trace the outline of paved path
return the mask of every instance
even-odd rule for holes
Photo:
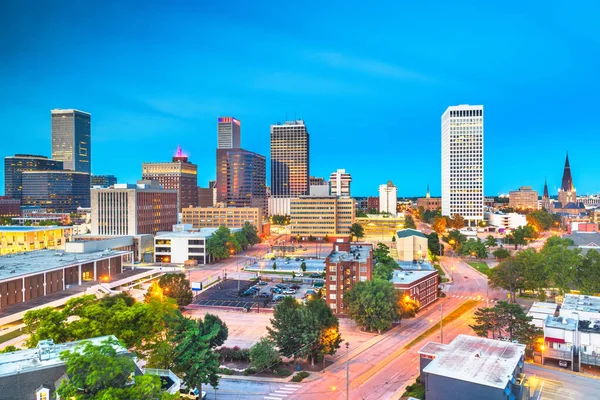
[[[248,381],[221,380],[216,391],[209,385],[203,386],[203,390],[207,393],[207,399],[247,400],[245,399],[258,400],[282,400],[293,394],[297,391],[302,388],[302,384],[288,383],[276,383]]]
[[[525,372],[529,379],[531,386],[531,400],[567,400],[590,399],[600,399],[600,380],[591,378],[583,375],[548,368],[537,365],[526,364],[525,368]]]

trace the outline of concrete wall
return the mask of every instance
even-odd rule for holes
[[[440,376],[431,374],[423,374],[428,375],[426,378],[427,383],[426,388],[426,400],[447,400],[451,398],[454,400],[507,400],[504,390],[476,384],[469,382]]]
[[[427,257],[428,242],[427,238],[423,238],[419,236],[410,236],[405,238],[397,238],[396,245],[398,253],[398,257],[400,261],[410,261],[422,259]]]

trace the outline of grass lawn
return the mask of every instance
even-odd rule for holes
[[[467,262],[469,265],[487,276],[489,273],[490,269],[486,262],[477,262],[471,261],[473,262]]]
[[[0,343],[3,343],[10,340],[20,336],[25,333],[20,330],[22,329],[18,329],[11,332],[0,336]]]

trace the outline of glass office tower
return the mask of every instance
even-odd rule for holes
[[[52,159],[64,162],[64,170],[72,170],[82,172],[91,173],[91,114],[82,111],[71,109],[53,109],[51,113],[52,137]]]

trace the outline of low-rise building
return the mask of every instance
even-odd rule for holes
[[[79,235],[74,235],[72,241],[66,243],[65,251],[68,253],[87,253],[110,250],[133,252],[133,260],[140,261],[151,262],[151,256],[154,251],[154,236],[150,234],[130,236],[97,236],[89,234],[83,234]],[[124,257],[124,261],[131,261],[131,259]]]
[[[420,359],[421,382],[425,385],[427,400],[439,400],[451,398],[459,398],[463,400],[504,400],[508,399],[523,400],[529,399],[530,395],[524,370],[524,361],[525,345],[460,334],[449,344],[430,342],[419,351]],[[454,393],[453,397],[448,395]]]
[[[417,207],[423,207],[425,210],[434,211],[441,208],[441,198],[439,197],[427,197],[423,198],[418,198],[417,201]]]
[[[532,317],[532,324],[539,328],[543,328],[544,322],[548,316],[555,316],[558,308],[558,304],[554,303],[544,302],[534,302],[526,315]]]
[[[326,295],[325,300],[334,313],[344,313],[343,294],[350,289],[358,282],[362,282],[372,280],[373,268],[373,247],[369,244],[353,244],[341,242],[333,243],[334,249],[325,259],[326,283],[325,287]]]
[[[587,233],[592,232],[598,232],[598,224],[594,222],[571,222],[568,226],[567,230],[569,234],[573,232],[583,232]]]
[[[0,217],[20,217],[21,215],[20,203],[20,199],[14,199],[7,196],[0,196]]]
[[[499,212],[495,213],[489,213],[489,225],[502,229],[515,229],[527,225],[526,217],[524,214],[512,213],[503,213]]]
[[[291,235],[301,240],[306,240],[312,237],[321,239],[326,236],[330,239],[336,237],[349,237],[350,229],[355,220],[354,202],[353,198],[328,196],[320,197],[303,196],[299,198],[291,200],[290,209],[290,227]]]
[[[367,198],[367,209],[369,210],[373,209],[377,211],[379,210],[379,207],[380,201],[379,197],[371,196]]]
[[[562,238],[566,238],[572,240],[574,244],[573,247],[581,249],[582,253],[586,254],[588,250],[595,250],[600,252],[600,232],[573,232],[567,235],[563,235]]]
[[[401,261],[405,261],[422,260],[426,258],[428,254],[428,238],[421,232],[414,229],[401,229],[395,233],[396,241],[396,246],[398,254],[398,259]]]
[[[57,224],[70,225],[71,223],[70,213],[61,213],[39,212],[26,213],[28,214],[21,217],[12,218],[14,222],[15,221],[20,225],[25,225],[27,222],[31,225],[37,225],[41,223],[53,222]]]
[[[263,209],[260,207],[190,207],[182,209],[182,224],[191,225],[194,229],[207,228],[217,228],[221,226],[225,226],[231,229],[240,228],[247,222],[248,222],[256,227],[259,235],[264,234],[263,229]]]
[[[535,189],[534,191],[531,186],[521,186],[518,190],[509,192],[509,206],[515,209],[538,209],[539,202],[538,201],[538,193]]]
[[[438,299],[438,295],[439,275],[437,271],[425,270],[394,270],[391,282],[394,284],[395,289],[401,291],[401,297],[407,296],[418,302],[420,309],[432,303]]]
[[[200,265],[208,264],[212,261],[212,257],[206,252],[206,241],[218,228],[204,228],[197,230],[188,230],[180,229],[170,232],[158,232],[154,239],[154,254],[155,262],[163,262],[168,263],[183,264],[187,261],[194,260]]]
[[[376,238],[382,241],[390,240],[395,235],[397,231],[404,228],[405,220],[405,216],[400,213],[396,215],[380,214],[369,214],[365,217],[356,217],[355,222],[362,226],[366,238]]]
[[[71,227],[59,226],[0,226],[0,255],[26,252],[45,249],[64,249],[65,243],[71,239]]]

